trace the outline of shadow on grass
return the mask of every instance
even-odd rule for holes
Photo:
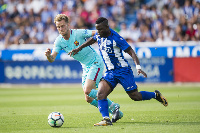
[[[171,122],[167,121],[165,122],[118,122],[116,123],[125,124],[142,124],[157,125],[200,125],[200,122]]]
[[[84,128],[86,127],[55,127],[55,128],[68,129],[73,129],[74,128],[75,129],[80,128],[78,129]]]

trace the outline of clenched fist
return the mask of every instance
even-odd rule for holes
[[[49,57],[51,53],[51,49],[49,48],[47,48],[45,52],[45,54],[48,58]]]

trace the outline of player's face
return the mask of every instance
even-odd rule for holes
[[[101,36],[99,37],[108,37],[110,33],[109,27],[103,24],[97,24],[95,25],[99,35]]]
[[[57,29],[60,35],[61,34],[62,36],[66,36],[68,33],[69,28],[69,24],[67,23],[63,20],[61,21],[57,21],[56,24]]]

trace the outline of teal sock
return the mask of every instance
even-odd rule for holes
[[[107,98],[108,104],[109,109],[108,107],[109,114],[110,112],[111,114],[114,110],[115,109],[114,106],[115,103],[111,101],[111,100]]]
[[[98,107],[98,101],[95,99],[93,99],[93,100],[90,104],[96,107],[97,109]]]
[[[94,89],[92,89],[90,93],[89,92],[88,96],[93,98],[96,99],[97,97],[97,93],[98,91]]]

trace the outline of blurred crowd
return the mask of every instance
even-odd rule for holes
[[[109,25],[130,43],[141,42],[157,42],[159,43],[173,41],[200,41],[200,0],[0,0],[0,44],[4,44],[7,47],[12,44],[52,44],[58,35],[54,22],[54,18],[58,13],[66,14],[70,19],[71,28],[85,29],[95,29],[95,22],[98,17],[102,16],[109,19]]]

